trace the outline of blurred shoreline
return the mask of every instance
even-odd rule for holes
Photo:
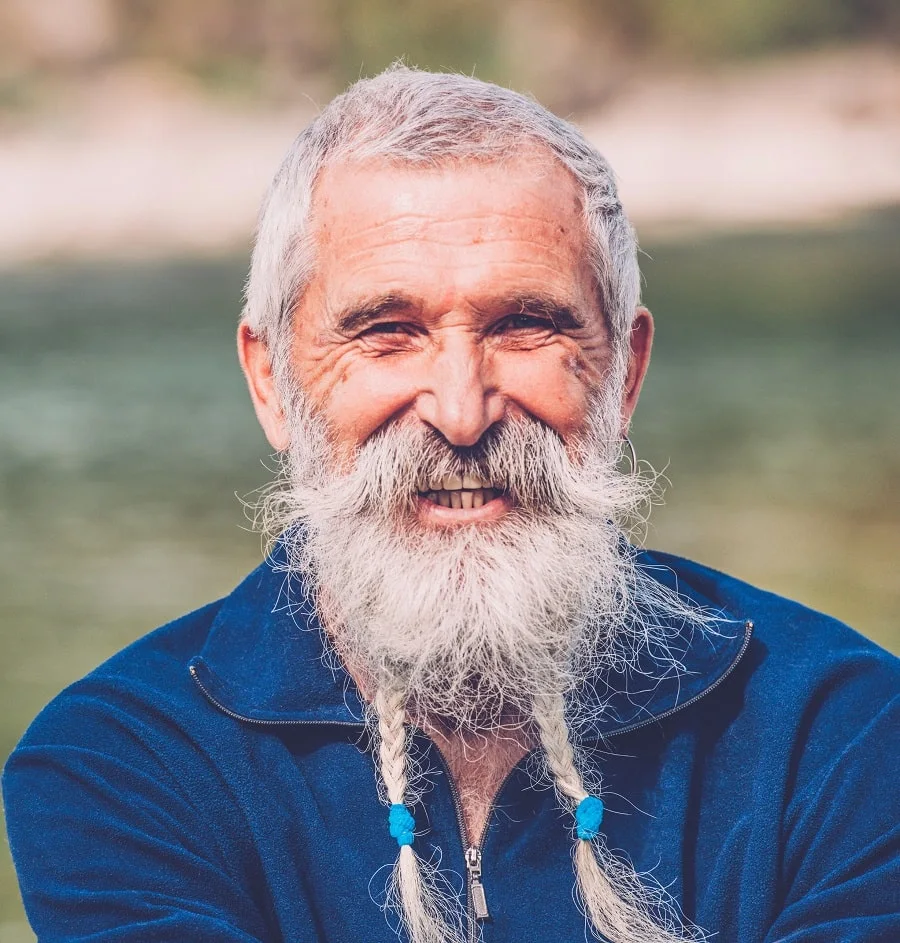
[[[900,205],[900,52],[897,47],[864,45],[691,71],[647,70],[626,80],[599,108],[572,115],[617,170],[624,203],[642,236],[825,223],[881,206]],[[219,253],[248,245],[262,193],[292,139],[330,96],[322,79],[311,79],[308,95],[289,105],[255,104],[206,95],[162,66],[131,64],[76,87],[36,117],[0,123],[0,265],[6,267],[42,259],[83,259]]]

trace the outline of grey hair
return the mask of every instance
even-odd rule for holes
[[[600,304],[610,331],[614,354],[609,380],[619,385],[624,381],[628,358],[628,338],[641,293],[636,236],[622,208],[611,167],[575,126],[551,113],[529,97],[468,76],[425,72],[396,64],[374,78],[360,80],[328,104],[296,139],[271,184],[261,209],[242,319],[268,346],[275,376],[287,379],[292,315],[314,271],[314,248],[309,230],[315,186],[323,169],[330,164],[376,160],[434,168],[460,160],[500,160],[515,155],[526,144],[549,150],[571,173],[581,186],[587,252],[598,286]]]

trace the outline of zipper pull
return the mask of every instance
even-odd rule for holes
[[[490,918],[483,885],[481,881],[482,868],[481,864],[482,856],[480,849],[473,846],[466,849],[466,866],[470,881],[470,891],[476,920],[483,920]]]

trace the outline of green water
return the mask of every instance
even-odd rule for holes
[[[43,266],[0,274],[0,757],[7,754],[32,716],[54,693],[132,639],[174,616],[226,592],[259,558],[259,539],[248,530],[237,498],[267,481],[266,446],[252,416],[232,350],[245,259]],[[647,246],[645,298],[657,316],[657,345],[633,434],[640,456],[666,468],[672,482],[665,506],[655,511],[647,543],[686,554],[838,615],[895,652],[900,650],[900,214],[895,211],[831,231],[708,238]],[[0,854],[0,941],[29,940],[6,850]]]

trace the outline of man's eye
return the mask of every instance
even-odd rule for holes
[[[413,326],[399,322],[382,322],[371,325],[362,332],[360,336],[385,335],[398,335],[396,334],[409,335],[414,333]]]
[[[510,316],[502,320],[497,328],[501,331],[555,330],[555,325],[551,320],[545,317],[523,313]]]

